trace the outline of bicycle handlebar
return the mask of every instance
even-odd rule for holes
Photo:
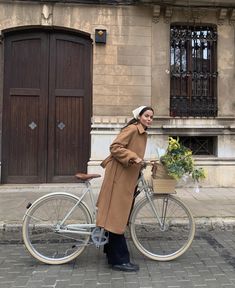
[[[153,166],[158,165],[156,164],[161,162],[158,160],[142,160],[144,161],[140,162],[140,165],[144,167],[151,166]]]

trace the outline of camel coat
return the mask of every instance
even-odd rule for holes
[[[97,203],[98,210],[97,217],[97,226],[105,228],[105,230],[118,234],[124,234],[127,223],[133,200],[133,197],[140,170],[140,165],[131,162],[138,157],[143,159],[145,151],[147,138],[147,134],[141,124],[131,124],[122,130],[110,147],[111,155],[102,162],[101,166],[106,169],[104,178]]]

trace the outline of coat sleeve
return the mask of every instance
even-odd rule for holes
[[[128,167],[133,160],[139,157],[138,156],[135,152],[134,152],[128,149],[128,145],[131,139],[138,131],[134,125],[130,125],[121,131],[120,133],[113,142],[110,147],[110,149],[111,155],[125,167]]]

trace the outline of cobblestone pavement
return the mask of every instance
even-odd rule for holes
[[[235,287],[235,231],[210,231],[201,230],[197,232],[194,242],[188,251],[178,259],[170,262],[157,262],[147,259],[138,252],[130,240],[129,245],[133,262],[139,263],[140,267],[140,271],[136,273],[128,273],[113,271],[107,265],[102,249],[97,249],[94,247],[88,247],[83,254],[74,261],[68,264],[57,266],[46,265],[40,263],[29,255],[22,244],[6,243],[8,244],[0,244],[0,288],[27,287],[37,288],[41,287],[48,288],[85,288],[100,287],[104,288],[108,287],[117,288],[126,287],[130,288],[147,287],[163,288],[167,287],[176,288],[206,287],[215,288]]]

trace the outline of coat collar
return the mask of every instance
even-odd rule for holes
[[[136,124],[138,130],[140,134],[142,134],[146,133],[146,131],[143,127],[141,123],[137,123],[139,124]]]

